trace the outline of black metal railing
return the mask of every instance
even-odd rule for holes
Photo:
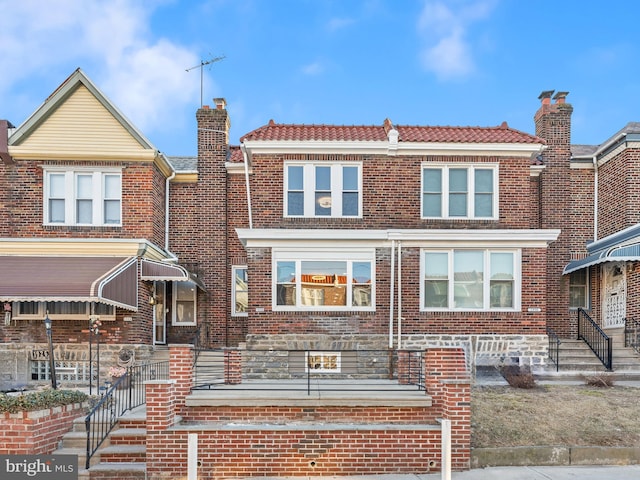
[[[86,440],[86,468],[89,468],[91,458],[102,444],[123,414],[127,411],[144,404],[146,400],[144,382],[150,380],[169,379],[169,362],[164,361],[138,365],[127,368],[125,375],[115,378],[96,404],[85,418]]]
[[[548,340],[549,343],[548,350],[549,359],[554,363],[556,367],[556,371],[559,371],[560,361],[559,355],[561,342],[557,334],[551,328],[547,328]]]
[[[634,319],[625,318],[625,324],[624,337],[625,347],[634,349],[636,353],[640,354],[640,322]]]
[[[584,340],[608,371],[612,371],[612,341],[589,315],[583,309],[578,308],[578,340]]]
[[[387,350],[246,350],[243,353],[243,366],[242,383],[234,387],[243,390],[266,389],[297,391],[306,391],[308,396],[313,391],[380,391],[399,384],[412,385],[421,390],[425,390],[425,376],[423,370],[422,351],[409,352],[407,368],[402,369],[402,373],[396,372],[397,354]],[[194,389],[210,389],[229,383],[229,373],[226,350],[202,350],[195,366],[194,377]]]

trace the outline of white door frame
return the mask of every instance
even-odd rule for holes
[[[602,307],[602,324],[603,328],[615,328],[624,327],[624,320],[626,316],[627,283],[626,272],[626,262],[608,262],[603,264],[602,271],[601,299]]]
[[[155,302],[153,306],[153,344],[166,344],[166,332],[167,328],[166,315],[167,308],[166,307],[166,282],[154,282],[154,293],[153,297]]]

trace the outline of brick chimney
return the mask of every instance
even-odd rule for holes
[[[12,158],[8,152],[8,131],[14,127],[11,123],[6,120],[0,120],[0,159],[4,164],[10,165],[14,163]]]
[[[204,274],[202,279],[206,286],[209,297],[216,300],[208,303],[207,311],[201,311],[203,319],[209,323],[209,341],[216,347],[226,346],[227,342],[226,333],[228,301],[229,272],[227,268],[228,233],[227,182],[226,163],[228,159],[230,122],[224,98],[214,99],[215,109],[205,105],[196,112],[197,128],[198,173],[197,194],[197,203],[198,213],[195,217],[196,224],[189,226],[189,230],[195,232],[192,238],[190,255],[196,258],[201,270]]]
[[[575,196],[572,190],[575,186],[571,180],[570,160],[571,156],[571,116],[574,108],[566,102],[567,92],[544,91],[539,97],[541,104],[534,116],[536,135],[544,139],[547,147],[542,154],[545,167],[539,178],[539,195],[540,227],[546,229],[560,229],[560,234],[557,240],[549,245],[546,256],[547,264],[547,284],[545,293],[547,316],[547,325],[562,336],[572,335],[576,333],[567,314],[567,307],[569,303],[568,281],[562,274],[564,267],[571,258],[571,253],[575,248],[571,226],[579,225],[587,219],[576,217],[581,210],[575,208],[574,201]]]

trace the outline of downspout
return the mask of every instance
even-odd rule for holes
[[[389,320],[389,349],[393,349],[393,332],[394,310],[394,297],[395,275],[395,240],[392,240],[391,249],[391,256],[390,279],[390,297]]]
[[[170,176],[166,178],[165,183],[165,243],[164,248],[167,253],[175,260],[177,260],[177,256],[170,252],[169,247],[169,206],[170,182],[176,175],[176,171],[172,168],[172,172]]]
[[[595,155],[593,156],[594,174],[594,211],[593,213],[594,217],[594,221],[593,241],[598,241],[598,165],[597,156]]]
[[[402,288],[401,279],[401,256],[402,252],[401,247],[401,241],[398,241],[398,263],[397,267],[398,275],[398,304],[397,327],[397,347],[399,351],[402,347],[401,333],[402,321],[402,299],[401,292]]]
[[[253,228],[252,215],[252,208],[250,190],[250,186],[248,164],[248,157],[244,143],[243,142],[240,146],[243,155],[245,175],[245,179],[247,200],[249,227],[251,229]]]

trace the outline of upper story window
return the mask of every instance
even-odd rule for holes
[[[498,219],[498,165],[465,165],[459,164],[449,165],[423,164],[422,173],[422,218]]]
[[[290,217],[360,217],[362,209],[361,165],[352,163],[345,164],[333,163],[317,163],[313,164],[287,163],[285,169],[284,215]]]
[[[430,250],[422,252],[421,271],[421,310],[463,310],[513,311],[520,309],[520,251],[511,251],[472,249],[456,249],[454,250]]]
[[[325,311],[364,310],[371,311],[375,309],[374,251],[345,252],[336,250],[331,252],[292,252],[280,251],[274,252],[274,295],[273,306],[274,310],[308,310]]]
[[[97,171],[92,169],[81,169],[71,170],[48,167],[44,173],[45,184],[44,189],[44,224],[53,225],[86,225],[95,226],[112,225],[116,226],[121,225],[122,183],[122,174],[120,169],[114,169]]]

